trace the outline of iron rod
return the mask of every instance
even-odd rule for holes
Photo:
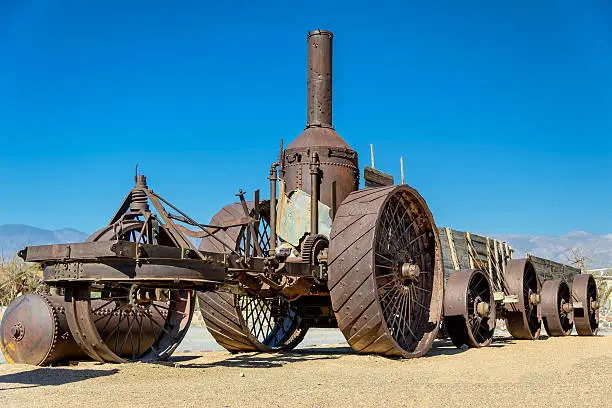
[[[312,235],[318,234],[318,213],[319,191],[319,158],[317,153],[313,152],[311,156],[310,170],[311,178],[311,226],[310,231]]]
[[[269,178],[270,182],[270,222],[269,251],[269,255],[273,255],[276,247],[277,235],[276,236],[277,199],[276,194],[277,180],[278,176],[277,169],[280,163],[276,162],[271,165]]]

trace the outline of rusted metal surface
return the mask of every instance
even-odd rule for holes
[[[271,165],[269,178],[270,184],[270,189],[269,224],[274,227],[270,229],[270,235],[268,244],[270,253],[268,255],[273,255],[276,248],[277,242],[277,192],[278,173],[277,169],[280,163],[276,162]]]
[[[75,360],[87,359],[88,355],[75,341],[69,329],[65,311],[70,305],[63,296],[34,294],[28,294],[19,297],[10,304],[4,316],[0,333],[0,342],[3,354],[8,362],[41,366]],[[139,341],[143,351],[146,344],[155,341],[154,326],[147,325],[143,327],[138,325],[130,325],[126,318],[119,321],[118,313],[105,319],[109,309],[107,303],[101,299],[95,299],[91,301],[98,329],[102,330],[105,326],[116,328],[115,332],[105,340],[108,346],[113,347],[116,339],[119,344],[125,344],[119,351],[122,356],[130,357],[133,351],[131,345],[133,340]]]
[[[8,307],[4,314],[2,321],[2,330],[0,334],[0,346],[3,354],[8,362],[22,363],[36,365],[45,365],[54,359],[54,353],[60,352],[65,348],[61,337],[65,332],[66,327],[62,328],[53,305],[45,296],[30,294],[15,299]],[[67,347],[70,351],[70,343]]]
[[[69,288],[71,301],[66,310],[67,323],[76,343],[94,360],[102,362],[121,363],[129,361],[150,361],[167,359],[176,348],[184,336],[190,323],[196,300],[190,290],[168,290],[159,297],[150,297],[146,299],[133,298],[132,289],[117,287],[103,287],[99,301],[92,303],[93,290],[87,285],[74,285]],[[138,288],[148,289],[151,293],[155,292],[155,288]],[[122,332],[121,328],[127,326],[127,330]],[[95,306],[103,301],[104,306]],[[101,328],[100,321],[104,322]]]
[[[306,322],[300,315],[300,310],[279,296],[271,298],[263,298],[247,294],[236,294],[225,291],[198,292],[199,305],[207,328],[220,345],[232,352],[243,351],[257,351],[290,350],[299,344],[308,330]],[[270,228],[269,219],[270,207],[265,200],[259,204],[260,223],[257,232],[259,242],[267,244],[263,246],[264,253],[268,251]],[[246,243],[246,231],[244,227],[227,230],[221,237],[226,246],[233,247],[241,254],[245,253]],[[233,217],[243,209],[234,203],[224,207],[212,218],[211,223],[221,223],[226,219]],[[210,238],[204,238],[199,245],[201,249],[222,249]],[[255,203],[248,203],[250,213],[255,213]],[[261,288],[261,282],[253,278],[253,284]]]
[[[319,156],[315,151],[311,155],[310,166],[311,182],[310,186],[311,188],[310,196],[311,194],[310,217],[310,235],[318,235],[319,215],[318,211],[319,205],[319,178],[320,174]]]
[[[584,336],[592,336],[597,334],[599,323],[599,311],[597,287],[594,279],[591,274],[577,274],[574,279],[572,289],[572,294],[574,311],[574,322],[577,334]]]
[[[376,353],[390,356],[417,357],[427,353],[437,333],[442,312],[443,276],[439,239],[433,218],[424,200],[415,190],[406,185],[368,189],[350,194],[340,206],[334,222],[330,239],[328,281],[330,296],[339,327],[353,349],[361,353]],[[419,270],[418,274],[405,274],[404,270]],[[404,268],[404,264],[413,264],[414,268]]]
[[[307,37],[308,45],[308,87],[307,96],[308,100],[307,123],[307,127],[323,127],[332,128],[332,43],[333,35],[330,31],[322,30],[314,30],[309,33]]]
[[[489,345],[493,337],[496,321],[496,310],[493,298],[493,291],[488,276],[480,270],[460,270],[452,273],[447,282],[444,298],[444,320],[448,334],[453,342],[458,347],[465,345],[472,347],[481,347]]]
[[[308,192],[312,190],[310,174],[310,159],[315,152],[318,156],[320,161],[320,201],[329,207],[335,207],[332,203],[335,195],[336,202],[341,202],[350,193],[358,189],[359,181],[358,155],[334,130],[332,123],[332,35],[329,31],[315,30],[308,34],[308,66],[307,70],[308,86],[307,121],[306,129],[284,151],[281,163],[281,175],[286,185],[286,191],[301,189]],[[335,193],[333,186],[336,181]]]
[[[506,267],[505,283],[506,287],[506,295],[511,296],[517,296],[517,302],[507,303],[505,316],[508,330],[516,339],[535,339],[539,337],[541,328],[541,311],[539,295],[541,286],[539,279],[531,262],[527,259],[517,259],[509,262]]]
[[[565,336],[570,334],[573,328],[573,306],[570,289],[565,281],[557,280],[547,280],[542,285],[541,296],[542,319],[546,331],[549,336]]]
[[[148,188],[144,176],[137,176],[136,185],[121,205],[111,224],[92,235],[87,243],[67,244],[49,246],[29,247],[19,253],[27,261],[40,261],[43,265],[45,281],[50,284],[64,284],[70,282],[94,282],[104,280],[108,282],[122,282],[130,284],[146,283],[150,285],[157,283],[159,287],[196,288],[210,289],[225,281],[227,266],[244,266],[237,255],[230,260],[218,253],[208,254],[198,251],[174,221],[178,219],[201,230],[205,236],[222,243],[216,235],[223,230],[231,228],[223,225],[212,227],[199,224]],[[253,263],[253,267],[263,266],[264,260],[260,258]],[[158,214],[150,212],[148,202],[152,203]],[[178,215],[171,214],[162,203],[178,213]],[[229,220],[232,225],[239,225],[235,219]],[[248,225],[252,222],[248,218],[244,225]],[[237,254],[233,249],[228,249],[230,253]]]
[[[168,289],[162,291],[155,285],[109,283],[107,279],[105,284],[92,285],[82,281],[66,287],[66,297],[71,300],[66,309],[67,322],[76,343],[93,359],[102,362],[124,362],[132,360],[140,360],[144,361],[168,358],[185,335],[193,314],[196,296],[190,290]],[[115,239],[139,241],[138,231],[143,232],[147,225],[143,222],[131,222],[119,230],[114,227],[109,227],[90,236],[88,240],[92,242],[111,241]],[[147,242],[151,244],[160,244],[157,240],[160,234],[150,235]],[[92,304],[92,298],[97,298],[105,304],[97,308]],[[123,336],[120,330],[123,324],[128,326],[128,332]],[[145,335],[149,330],[153,332],[153,337]],[[98,321],[104,321],[104,326],[99,328]]]

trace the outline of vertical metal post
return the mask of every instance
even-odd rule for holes
[[[370,148],[371,162],[371,168],[374,169],[375,169],[374,151],[374,145],[372,144],[370,144]]]
[[[311,180],[311,225],[310,232],[313,236],[318,233],[318,213],[319,191],[319,158],[317,153],[313,152],[311,156],[310,168]]]
[[[273,256],[276,247],[277,237],[276,233],[277,201],[276,193],[277,181],[278,176],[277,169],[280,163],[276,162],[272,164],[270,170],[270,174],[269,178],[270,182],[270,225],[269,248],[269,255]]]
[[[333,181],[331,187],[331,208],[330,215],[332,220],[332,222],[335,217],[337,209],[336,185],[336,181]]]
[[[400,162],[401,180],[401,184],[405,184],[404,171],[404,167],[403,156],[400,156]]]

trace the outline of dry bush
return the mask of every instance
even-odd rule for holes
[[[16,297],[23,294],[36,292],[39,293],[48,293],[48,287],[42,282],[42,270],[39,264],[27,263],[17,258],[7,261],[0,257],[0,305],[6,306]]]
[[[608,302],[612,297],[612,270],[607,270],[606,273],[602,274],[598,276],[594,276],[598,287],[598,293],[599,297],[598,301],[601,308],[600,310],[605,313],[609,313],[611,308]]]

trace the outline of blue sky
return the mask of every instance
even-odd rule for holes
[[[50,229],[73,227],[90,233],[106,223],[132,184],[135,163],[148,177],[152,188],[204,223],[240,189],[267,191],[268,165],[277,158],[279,138],[288,143],[301,132],[305,123],[306,32],[317,27],[334,31],[334,123],[338,132],[360,154],[362,166],[368,163],[369,143],[375,143],[377,168],[399,175],[399,156],[404,155],[407,181],[425,197],[439,225],[480,232],[561,234],[578,229],[596,233],[612,233],[612,141],[612,3],[605,1],[525,1],[344,2],[322,1],[298,2],[24,1],[0,1],[0,223],[23,223]]]

